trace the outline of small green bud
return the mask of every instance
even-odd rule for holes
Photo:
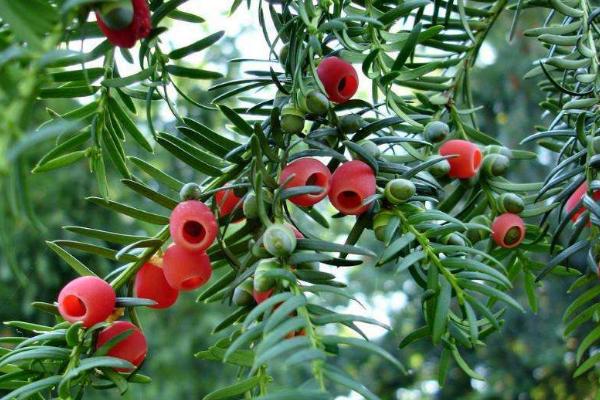
[[[201,197],[202,191],[202,189],[198,184],[194,183],[188,183],[184,185],[180,191],[180,197],[181,201],[193,200],[197,200]]]
[[[289,134],[298,134],[302,132],[304,128],[305,122],[304,112],[291,105],[288,105],[282,109],[281,114],[281,127],[283,131]]]
[[[275,270],[281,267],[277,260],[273,258],[269,258],[267,259],[263,259],[259,261],[255,271],[253,285],[253,289],[258,292],[263,292],[268,290],[274,287],[277,281],[272,277],[266,276],[266,273],[269,271]]]
[[[500,212],[507,212],[515,214],[519,214],[524,210],[525,206],[523,199],[519,196],[513,193],[504,193],[499,196],[497,203]]]
[[[449,126],[445,123],[441,121],[432,121],[427,124],[424,129],[424,138],[428,141],[434,143],[440,142],[444,140],[449,134],[450,130]]]
[[[324,94],[314,88],[313,90],[309,91],[305,99],[306,107],[309,113],[316,115],[325,115],[329,111],[330,103],[328,99]]]
[[[483,161],[482,168],[486,175],[491,177],[502,176],[507,172],[510,165],[510,159],[504,155],[500,154],[489,154],[484,157]]]
[[[266,250],[272,255],[276,257],[282,257],[290,255],[296,249],[297,240],[294,233],[287,225],[281,224],[274,224],[268,227],[263,235],[263,244]]]
[[[347,114],[349,115],[342,116],[339,121],[339,128],[342,133],[347,134],[351,134],[357,132],[363,125],[363,119],[359,115],[355,114]]]
[[[388,210],[384,210],[375,215],[373,222],[373,230],[375,235],[378,240],[383,241],[385,240],[385,230],[390,220],[394,215],[394,213]]]
[[[253,296],[253,280],[250,278],[244,281],[238,286],[235,288],[232,299],[234,304],[238,306],[245,306],[253,304],[255,302]]]
[[[434,177],[439,178],[446,176],[447,176],[450,171],[450,164],[447,159],[445,159],[437,162],[429,167],[428,170]],[[434,155],[433,155],[428,158],[428,160],[437,158],[440,156]]]
[[[131,0],[122,0],[118,1],[101,3],[98,7],[99,14],[102,20],[107,27],[113,30],[121,30],[126,28],[131,25],[134,17],[134,8]]]
[[[386,199],[392,204],[399,204],[405,202],[411,198],[416,192],[416,188],[414,184],[409,180],[405,179],[393,179],[386,184],[385,190],[384,194]]]
[[[254,192],[249,192],[246,196],[243,203],[243,213],[245,217],[249,219],[253,219],[258,217],[258,205],[256,195]]]

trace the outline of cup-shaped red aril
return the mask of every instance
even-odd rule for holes
[[[187,291],[193,290],[205,284],[210,278],[212,274],[212,268],[210,260],[207,254],[203,251],[192,251],[173,243],[165,252],[163,258],[163,269],[166,280],[171,287],[178,290]]]
[[[317,186],[321,187],[323,191],[317,194],[308,194],[300,195],[289,198],[290,201],[299,206],[308,207],[313,205],[319,202],[326,197],[330,187],[331,174],[328,168],[321,162],[313,158],[301,158],[290,163],[281,172],[279,181],[281,185],[285,184],[285,188],[291,188],[301,186]]]
[[[324,87],[328,97],[332,101],[338,103],[343,103],[350,99],[357,91],[359,82],[357,72],[351,64],[335,56],[324,58],[317,68],[317,74]]]
[[[127,361],[137,367],[143,362],[146,357],[148,348],[146,338],[140,329],[129,321],[117,321],[100,332],[97,339],[96,345],[96,349],[100,348],[112,339],[119,335],[123,334],[123,338],[117,341],[108,351],[106,355]],[[116,371],[127,372],[127,369],[118,369]]]
[[[253,296],[257,304],[259,304],[265,301],[269,298],[270,298],[273,293],[274,289],[268,289],[270,290],[260,292],[255,290],[253,292]]]
[[[165,277],[164,271],[161,267],[149,262],[143,265],[136,275],[134,285],[134,292],[136,297],[153,300],[157,303],[150,308],[159,309],[163,309],[172,306],[177,300],[180,291],[170,286]]]
[[[73,323],[81,321],[86,328],[106,320],[114,311],[116,300],[116,295],[114,290],[106,281],[94,276],[84,276],[73,280],[63,287],[58,296],[58,308],[61,315],[65,320]]]
[[[130,25],[122,29],[112,29],[103,21],[102,16],[98,9],[96,11],[96,18],[98,26],[107,38],[110,43],[117,46],[125,48],[132,48],[138,40],[146,37],[150,34],[152,27],[150,12],[147,0],[131,0],[133,7],[133,18]]]
[[[588,190],[588,186],[587,182],[583,182],[571,195],[567,200],[565,206],[565,210],[567,214],[574,210],[576,206],[580,203],[582,199],[586,194]],[[585,207],[581,204],[580,207],[575,211],[571,217],[572,222],[576,222],[580,218],[581,214],[585,211]],[[597,201],[600,200],[600,191],[595,191],[592,196],[593,199]],[[587,225],[591,227],[591,221],[588,221]]]
[[[170,231],[174,242],[178,245],[190,250],[198,251],[207,249],[213,242],[216,237],[218,228],[216,220],[210,208],[200,201],[194,200],[188,200],[178,204],[172,212],[170,218]]]
[[[449,140],[442,145],[439,150],[440,155],[445,156],[452,155],[456,155],[456,157],[449,158],[448,161],[450,165],[450,171],[448,175],[453,178],[466,179],[470,178],[476,175],[482,163],[482,155],[481,151],[476,144],[465,140]]]
[[[523,240],[525,236],[526,230],[524,222],[520,216],[512,213],[504,213],[495,218],[491,226],[492,234],[492,238],[497,245],[504,248],[513,248],[519,245]]]
[[[364,162],[358,160],[354,160],[345,163],[338,167],[333,173],[329,193],[329,198],[334,207],[343,214],[348,215],[360,215],[368,210],[369,205],[362,205],[363,201],[376,193],[376,179],[373,170]]]
[[[226,216],[232,213],[234,210],[242,208],[242,199],[236,196],[233,189],[227,189],[216,192],[214,196],[216,205],[219,211],[220,218]]]

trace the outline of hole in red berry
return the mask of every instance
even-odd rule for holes
[[[339,205],[343,208],[347,210],[353,210],[361,206],[362,199],[356,192],[352,191],[344,191],[339,194],[337,198]]]
[[[181,287],[185,290],[194,289],[199,286],[205,281],[202,277],[193,277],[187,279],[182,282]]]
[[[517,226],[512,226],[507,232],[504,238],[504,243],[507,245],[513,245],[519,242],[521,238],[523,232],[521,227]]]
[[[82,317],[87,313],[87,309],[85,305],[77,296],[73,295],[67,295],[63,300],[63,308],[68,315],[74,317]]]
[[[323,188],[327,187],[327,177],[325,174],[319,173],[312,173],[307,179],[305,184],[309,186],[319,186]],[[320,195],[320,193],[318,194],[311,194],[312,196],[316,196]]]
[[[183,236],[186,241],[190,243],[195,244],[199,243],[203,241],[206,235],[206,231],[201,223],[194,221],[186,221],[183,227]]]
[[[478,149],[476,149],[473,155],[473,170],[478,170],[481,164],[482,160],[482,155],[480,150]]]
[[[340,81],[338,85],[338,92],[344,97],[349,97],[353,95],[356,87],[357,87],[357,82],[354,76],[350,75],[343,77]]]

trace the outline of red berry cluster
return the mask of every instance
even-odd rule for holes
[[[317,194],[307,194],[291,197],[290,201],[300,206],[307,207],[318,203],[327,196],[334,207],[344,215],[359,215],[367,211],[369,206],[364,204],[365,200],[376,193],[376,180],[375,175],[371,167],[358,159],[344,163],[331,174],[328,168],[321,162],[312,158],[301,158],[290,163],[283,169],[280,175],[280,184],[287,188],[302,186],[319,186],[323,190]]]
[[[210,279],[212,272],[211,263],[206,251],[215,239],[218,229],[216,220],[210,209],[199,200],[188,200],[180,203],[172,212],[170,219],[170,230],[174,243],[167,248],[162,259],[156,256],[140,268],[135,277],[134,292],[136,297],[152,300],[156,303],[150,307],[157,309],[168,308],[176,302],[180,291],[188,291],[200,287]],[[116,299],[115,291],[106,281],[94,276],[85,276],[73,280],[62,289],[58,297],[58,310],[65,320],[73,323],[80,322],[84,328],[88,328],[111,319],[115,313]],[[144,360],[147,352],[146,338],[139,328],[127,321],[118,321],[113,323],[99,333],[95,347],[100,348],[113,338],[127,331],[132,331],[111,346],[106,355],[124,359],[137,367]]]

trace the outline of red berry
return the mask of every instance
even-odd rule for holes
[[[170,231],[174,242],[178,245],[190,250],[205,250],[211,245],[216,237],[218,228],[216,219],[210,209],[202,202],[195,200],[188,200],[178,204],[172,212],[170,218]]]
[[[567,200],[565,206],[565,212],[569,213],[577,206],[588,191],[588,187],[587,182],[583,182],[571,195]],[[580,217],[585,210],[585,206],[580,206],[574,213],[571,217],[572,222],[576,222]],[[595,201],[600,200],[600,191],[595,191],[592,196]],[[588,221],[587,225],[590,226],[591,225],[591,221]]]
[[[134,13],[132,22],[127,28],[116,30],[109,28],[103,20],[97,9],[96,12],[96,18],[98,26],[105,35],[110,43],[120,47],[129,48],[133,47],[138,40],[147,37],[150,33],[152,26],[149,7],[146,0],[132,0],[133,9]]]
[[[166,251],[163,257],[163,269],[166,280],[171,287],[178,290],[189,291],[196,289],[206,283],[210,278],[212,274],[212,267],[208,255],[203,251],[190,251],[176,244],[172,244]]]
[[[376,179],[373,170],[364,162],[358,160],[354,160],[345,163],[337,168],[332,176],[329,198],[334,207],[343,214],[350,215],[359,215],[367,211],[370,206],[361,204],[364,200],[376,193]]]
[[[156,309],[162,309],[167,308],[175,303],[179,295],[179,291],[171,287],[166,280],[163,268],[152,263],[148,262],[143,265],[136,275],[134,286],[135,297],[153,300],[158,303],[150,307]]]
[[[116,296],[114,289],[105,281],[95,276],[84,276],[73,280],[63,287],[58,296],[58,308],[60,313],[65,320],[73,323],[81,321],[86,328],[104,321],[111,315],[115,308]]]
[[[273,293],[274,289],[269,289],[269,290],[261,292],[259,292],[255,290],[253,292],[253,296],[257,304],[259,304],[265,301],[269,298],[270,298]]]
[[[479,148],[474,143],[464,140],[449,140],[442,145],[439,150],[440,155],[444,156],[451,155],[457,155],[457,157],[449,158],[450,169],[449,176],[453,178],[466,179],[470,178],[476,175],[482,163],[482,154]]]
[[[343,103],[350,99],[356,92],[358,88],[358,76],[356,71],[351,64],[335,56],[324,58],[317,68],[317,74],[324,87],[330,101],[338,103]]]
[[[492,238],[497,245],[504,248],[513,248],[519,245],[524,240],[526,229],[523,220],[518,215],[510,213],[504,213],[495,218],[491,225],[492,233]]]
[[[125,332],[130,332],[126,337],[119,341],[108,350],[107,356],[119,358],[129,362],[137,367],[143,362],[147,354],[147,342],[145,336],[139,328],[130,322],[126,321],[117,321],[100,332],[97,339],[96,345],[96,349],[101,347],[113,338],[118,335]],[[118,369],[116,371],[127,372],[127,369]]]
[[[215,193],[215,201],[219,212],[220,218],[228,215],[237,209],[241,209],[242,205],[242,199],[236,196],[233,189],[225,189],[227,190],[222,190]]]
[[[292,197],[288,200],[299,206],[307,207],[311,206],[319,202],[326,197],[330,186],[331,174],[328,168],[321,162],[313,158],[301,158],[287,165],[281,172],[279,181],[282,186],[287,181],[285,188],[291,188],[301,186],[319,186],[324,190],[318,194],[306,194]]]

